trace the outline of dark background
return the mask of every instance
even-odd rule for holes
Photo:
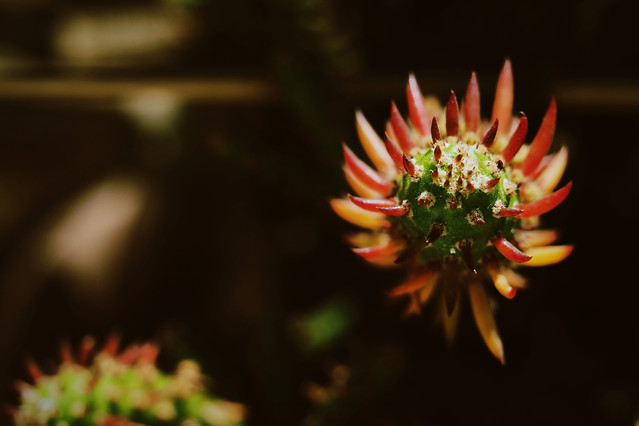
[[[152,339],[162,344],[161,366],[169,371],[181,357],[195,357],[214,380],[214,393],[247,404],[250,425],[533,425],[633,425],[639,418],[639,328],[636,273],[637,117],[639,110],[637,10],[623,1],[540,2],[536,1],[279,1],[77,1],[18,0],[0,2],[0,400],[15,405],[14,379],[27,380],[23,360],[30,355],[46,367],[57,358],[57,343],[64,338],[77,343],[88,333],[103,341],[109,332],[120,332],[124,343]],[[377,270],[353,256],[342,236],[354,229],[333,214],[326,201],[348,190],[341,173],[340,141],[358,150],[353,110],[360,107],[378,132],[383,128],[392,98],[406,112],[404,87],[409,71],[416,74],[423,92],[444,99],[450,88],[462,95],[471,71],[478,72],[484,117],[490,109],[496,81],[505,57],[511,58],[515,77],[515,110],[524,110],[536,130],[552,95],[558,102],[558,124],[553,151],[566,144],[571,155],[563,183],[573,179],[574,190],[560,208],[544,217],[544,224],[562,229],[561,243],[574,243],[574,253],[560,265],[524,270],[532,285],[511,301],[498,297],[497,321],[507,354],[505,368],[493,359],[482,343],[465,300],[457,342],[448,349],[430,306],[421,318],[403,318],[406,300],[389,300],[384,292],[402,280],[402,270]],[[95,274],[79,258],[95,248],[90,230],[101,225],[99,217],[89,215],[90,229],[75,229],[82,243],[69,255],[48,246],[78,196],[114,179],[132,192],[139,213],[127,219],[122,244],[113,243],[114,262],[97,257]],[[308,390],[329,385],[336,364],[350,371],[350,380],[323,403]]]

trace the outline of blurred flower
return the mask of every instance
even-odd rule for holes
[[[91,356],[95,342],[90,338],[84,339],[78,354],[73,354],[67,343],[61,345],[61,362],[55,374],[43,374],[35,362],[29,360],[26,365],[34,384],[19,382],[18,387],[22,404],[14,410],[13,417],[17,425],[72,424],[121,425],[143,424],[210,425],[228,426],[241,424],[244,417],[244,406],[214,397],[205,390],[205,379],[196,361],[186,360],[180,362],[175,373],[171,375],[161,372],[154,363],[159,350],[154,344],[130,345],[122,351],[118,350],[119,338],[113,334],[95,356]]]

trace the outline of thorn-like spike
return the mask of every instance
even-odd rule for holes
[[[495,138],[499,124],[499,120],[495,119],[494,123],[492,125],[486,133],[483,138],[482,143],[487,147],[491,147],[495,139]]]
[[[475,275],[469,275],[469,283],[468,288],[473,315],[477,326],[486,345],[492,354],[503,364],[505,364],[503,345],[498,333],[497,329],[487,296],[481,282],[477,279]]]
[[[352,172],[365,184],[371,188],[381,193],[385,196],[388,196],[392,191],[392,184],[381,176],[373,169],[356,156],[344,143],[343,146],[343,152],[346,163]]]
[[[378,212],[378,207],[390,207],[397,206],[397,204],[394,200],[384,199],[371,199],[356,197],[349,194],[348,197],[352,203],[365,210]]]
[[[521,168],[522,172],[527,176],[534,172],[551,145],[555,130],[556,116],[556,104],[554,98],[553,98],[547,111],[543,119],[539,129],[532,143],[525,159],[522,163]]]
[[[361,111],[357,109],[356,114],[356,126],[358,135],[363,148],[374,165],[384,175],[392,173],[394,166],[392,159],[386,150],[383,142],[366,119]]]
[[[409,111],[409,114],[413,123],[422,135],[426,136],[429,134],[428,130],[428,119],[422,95],[415,77],[411,72],[407,87],[407,95]]]
[[[499,217],[515,217],[519,215],[523,212],[523,210],[516,208],[512,208],[502,207],[497,213],[498,218]]]
[[[433,142],[439,141],[442,140],[441,133],[438,124],[437,118],[433,116],[431,127],[431,131]]]
[[[449,317],[451,315],[455,308],[458,296],[459,290],[458,276],[459,264],[458,260],[454,258],[449,258],[446,262],[446,267],[444,281],[444,295],[446,310]]]
[[[434,223],[431,227],[428,235],[425,240],[425,245],[429,245],[433,243],[443,234],[445,230],[445,226],[443,224],[439,223]]]
[[[409,153],[414,147],[411,137],[410,130],[407,124],[404,120],[395,103],[396,102],[392,102],[391,109],[391,124],[392,128],[400,147],[404,152]]]
[[[39,367],[33,359],[29,358],[25,361],[27,372],[31,378],[34,382],[38,382],[38,381],[43,375]]]
[[[561,179],[567,164],[568,152],[567,148],[564,145],[559,152],[555,154],[536,180],[537,185],[539,186],[541,190],[547,193],[553,190],[557,185]]]
[[[554,264],[562,261],[572,253],[573,249],[573,245],[559,245],[555,246],[550,246],[536,247],[526,250],[526,254],[533,257],[529,262],[525,263],[525,266],[545,266]]]
[[[442,155],[441,147],[438,145],[436,145],[434,149],[434,157],[435,161],[439,161]]]
[[[404,168],[406,171],[410,176],[414,176],[415,172],[415,166],[409,158],[405,155],[403,155],[403,160],[402,158]]]
[[[517,207],[522,211],[517,217],[529,217],[541,215],[553,209],[565,200],[570,191],[572,186],[572,182],[569,182],[566,186],[554,192],[549,194],[542,198],[533,202],[526,204],[521,204]]]
[[[410,209],[406,203],[405,203],[401,205],[397,205],[390,207],[384,207],[386,206],[377,207],[377,210],[387,215],[392,216],[402,216],[407,215],[410,211]]]
[[[467,89],[464,102],[463,113],[466,124],[467,130],[473,132],[477,131],[481,120],[480,115],[480,96],[476,73],[472,72],[470,80]]]
[[[507,146],[501,154],[503,158],[505,163],[508,164],[517,153],[524,142],[527,133],[528,125],[528,120],[526,116],[522,114],[519,123],[515,131],[512,135]]]
[[[454,91],[451,90],[449,100],[446,109],[446,129],[447,137],[452,136],[457,136],[458,132],[458,117],[459,113],[457,101]]]
[[[459,247],[461,252],[461,256],[464,263],[468,270],[477,275],[477,272],[472,251],[472,244],[470,240],[463,240],[459,242]]]
[[[513,102],[513,77],[511,64],[508,58],[505,62],[499,77],[497,85],[491,121],[497,119],[500,121],[501,125],[499,133],[506,133],[510,127],[510,123],[512,114]]]
[[[357,226],[373,230],[377,230],[386,226],[387,222],[383,214],[364,210],[357,206],[347,199],[331,199],[330,204],[335,213],[343,219]]]
[[[417,275],[413,277],[404,283],[386,292],[390,296],[396,296],[405,294],[409,293],[413,293],[423,288],[427,284],[429,283],[436,270],[432,269],[425,272]]]
[[[375,259],[389,256],[395,254],[398,250],[399,246],[391,240],[378,244],[374,246],[362,248],[352,248],[353,252],[365,259]]]
[[[403,157],[403,153],[399,147],[393,142],[389,134],[387,132],[385,135],[384,142],[385,146],[395,165],[397,170],[401,172],[404,170],[402,158]]]
[[[492,239],[492,243],[501,254],[509,260],[519,263],[523,263],[531,260],[532,257],[524,253],[507,240],[501,235],[498,235]]]
[[[484,187],[488,190],[491,189],[496,186],[499,182],[500,181],[500,177],[496,177],[486,182],[486,186]]]

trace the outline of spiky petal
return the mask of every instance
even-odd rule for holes
[[[373,169],[361,160],[343,143],[343,152],[346,163],[352,172],[364,183],[371,188],[381,193],[386,196],[389,195],[392,190],[392,184],[381,176]]]
[[[481,283],[476,278],[471,278],[468,287],[473,315],[478,328],[485,343],[492,354],[503,364],[505,363],[503,345],[498,333],[494,319],[487,296]]]
[[[458,132],[458,115],[459,113],[457,100],[455,95],[453,91],[451,91],[449,99],[446,110],[446,132],[447,136],[457,136]]]
[[[429,121],[424,104],[423,97],[415,77],[411,72],[407,87],[407,97],[410,117],[412,122],[422,135],[427,136],[429,135],[428,125]]]
[[[497,85],[491,121],[498,119],[501,124],[499,134],[506,133],[510,126],[513,104],[513,78],[511,64],[508,58],[505,62],[499,77]]]
[[[528,126],[528,120],[526,116],[522,115],[519,121],[517,128],[511,137],[508,144],[504,150],[501,154],[503,158],[505,163],[508,164],[517,153],[521,147],[525,140],[527,132]]]
[[[467,89],[464,101],[463,113],[466,124],[467,130],[472,132],[476,132],[480,123],[480,94],[476,75],[473,71]]]
[[[394,288],[387,292],[387,295],[394,296],[411,293],[415,292],[423,288],[425,285],[429,283],[435,272],[434,268],[422,273],[418,274],[399,286]]]
[[[365,228],[375,230],[384,227],[387,223],[383,214],[374,212],[366,211],[356,206],[348,199],[332,199],[330,202],[332,208],[341,218],[355,225]]]
[[[554,264],[560,262],[570,255],[573,249],[573,245],[558,245],[554,246],[550,246],[536,247],[526,250],[526,254],[532,256],[532,259],[528,262],[524,264],[527,266],[545,266]]]
[[[356,113],[356,126],[358,135],[362,145],[368,156],[373,163],[380,172],[385,175],[391,174],[394,169],[394,164],[392,159],[386,150],[383,142],[366,119],[361,111],[357,110]]]
[[[502,236],[496,236],[492,241],[493,244],[502,255],[508,259],[515,262],[520,263],[526,262],[531,260],[531,256],[524,253],[507,240]]]
[[[499,120],[497,118],[484,136],[482,141],[483,145],[488,146],[486,147],[491,147],[495,139],[497,132],[499,124]]]
[[[521,166],[522,173],[527,176],[533,173],[548,150],[552,141],[554,135],[556,119],[556,106],[555,101],[553,98],[545,115],[541,125],[532,143],[531,143],[529,151]]]
[[[363,248],[353,248],[352,251],[360,256],[365,259],[375,259],[385,257],[392,255],[398,251],[398,245],[391,240],[372,246]]]
[[[347,163],[343,167],[343,171],[346,179],[349,185],[354,191],[358,195],[365,198],[380,198],[384,197],[384,195],[370,187],[360,180],[350,168]]]
[[[385,134],[384,142],[385,146],[395,165],[397,170],[401,172],[404,170],[403,161],[403,153],[399,147],[395,144],[388,133]]]
[[[408,153],[414,148],[409,128],[407,124],[404,120],[395,103],[392,101],[391,110],[391,126],[394,133],[397,141],[399,145],[403,152]]]
[[[378,207],[388,207],[397,206],[396,201],[387,199],[371,199],[356,197],[349,194],[348,197],[352,203],[365,210],[379,212]]]
[[[521,204],[517,207],[522,211],[517,217],[529,217],[541,215],[553,209],[561,203],[566,198],[570,191],[572,186],[572,182],[569,182],[566,186],[536,201],[526,204]]]
[[[568,152],[567,147],[562,147],[559,152],[555,154],[536,180],[536,183],[543,192],[548,193],[554,189],[560,181],[567,164]]]

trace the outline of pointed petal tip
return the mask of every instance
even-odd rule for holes
[[[522,212],[517,216],[522,218],[536,216],[546,213],[552,210],[564,201],[570,192],[572,187],[572,180],[567,185],[556,191],[547,195],[540,199],[526,204],[522,204],[518,206]]]
[[[534,247],[526,250],[526,254],[532,256],[532,259],[528,262],[524,263],[525,266],[546,266],[558,263],[564,260],[572,253],[574,246],[572,245],[558,245],[552,246]]]

